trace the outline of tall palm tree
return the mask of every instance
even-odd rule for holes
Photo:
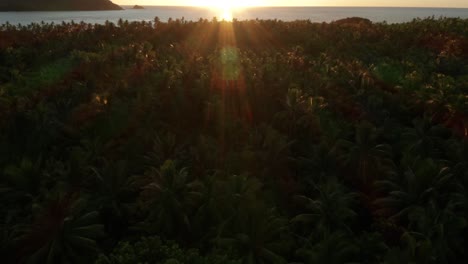
[[[281,255],[288,251],[290,244],[287,220],[279,215],[277,211],[273,208],[268,206],[262,199],[265,199],[262,194],[262,186],[258,178],[250,177],[246,175],[231,175],[223,178],[217,185],[220,191],[216,207],[223,218],[217,228],[217,234],[212,241],[217,245],[223,248],[232,249],[242,258],[244,263],[285,263],[285,259]]]
[[[346,263],[356,263],[359,251],[359,247],[354,242],[349,235],[341,231],[337,231],[332,233],[326,234],[315,243],[309,240],[305,240],[301,247],[296,251],[296,255],[305,263],[329,263],[333,264]]]
[[[9,261],[13,262],[13,258],[12,249],[14,246],[14,239],[17,234],[17,228],[18,223],[30,222],[32,217],[30,212],[32,203],[40,196],[43,186],[43,175],[40,169],[42,162],[40,158],[35,162],[24,157],[18,164],[14,164],[7,166],[2,170],[0,170],[0,214],[2,217],[0,220],[0,228],[1,236],[0,245],[0,250],[5,257],[5,261]]]
[[[384,263],[456,263],[461,259],[465,259],[467,254],[463,245],[464,235],[463,233],[467,226],[466,220],[454,212],[451,204],[446,208],[440,208],[433,202],[424,207],[418,207],[411,212],[410,219],[411,223],[407,230],[401,236],[400,247],[391,249],[385,258]]]
[[[33,223],[22,227],[18,227],[21,235],[16,238],[19,257],[19,261],[23,261],[29,263],[79,263],[92,260],[99,249],[96,240],[104,235],[102,225],[97,223],[98,215],[97,211],[85,212],[80,211],[80,205],[83,201],[73,194],[68,194],[52,201],[44,207],[40,208],[40,212],[36,217]]]
[[[405,171],[404,174],[395,174],[390,178],[376,182],[377,189],[387,192],[386,197],[375,200],[376,205],[380,207],[380,210],[386,210],[392,212],[391,216],[395,218],[405,218],[413,211],[425,206],[430,202],[436,202],[441,205],[446,203],[447,197],[449,193],[449,187],[454,183],[450,180],[454,177],[449,167],[441,167],[432,160],[416,158],[412,166]]]
[[[335,177],[337,174],[337,157],[333,151],[333,147],[329,145],[326,141],[321,141],[319,144],[314,146],[311,150],[306,157],[301,157],[297,159],[299,166],[303,167],[308,173],[303,176],[300,180],[304,181],[308,186],[313,186],[316,184],[321,183],[327,181],[329,177]]]
[[[291,245],[288,228],[288,222],[285,218],[278,216],[273,208],[268,208],[263,202],[258,201],[242,206],[246,211],[241,216],[232,218],[229,224],[230,230],[226,230],[218,237],[214,239],[215,244],[220,246],[234,249],[242,258],[244,263],[254,264],[257,263],[287,263],[283,255],[288,252]]]
[[[196,237],[200,238],[201,241],[215,236],[220,226],[231,211],[232,208],[227,204],[226,194],[223,187],[225,188],[226,182],[220,173],[214,173],[201,179],[202,183],[200,205],[196,210],[193,222],[194,227],[193,229]]]
[[[424,118],[422,119],[413,119],[413,128],[408,128],[402,135],[402,141],[406,146],[406,151],[412,154],[423,157],[433,157],[437,158],[442,156],[441,148],[443,140],[443,137],[446,131],[441,126],[433,125],[431,120],[428,118]]]
[[[3,172],[3,176],[0,183],[1,188],[1,192],[8,193],[8,197],[14,197],[15,202],[26,201],[24,200],[30,201],[39,194],[41,185],[41,174],[40,169],[42,162],[41,157],[34,162],[27,158],[23,158],[18,164],[14,165],[6,166]]]
[[[184,158],[185,145],[179,141],[181,141],[175,134],[170,132],[165,132],[167,133],[156,134],[153,140],[153,144],[152,149],[146,158],[150,164],[161,164],[168,160],[172,160]]]
[[[354,193],[347,191],[344,186],[335,179],[331,178],[326,182],[315,186],[315,191],[313,198],[303,195],[297,195],[294,197],[297,203],[303,208],[304,212],[294,217],[290,222],[295,223],[310,225],[314,233],[322,234],[328,234],[336,230],[345,230],[349,231],[349,224],[353,222],[358,214],[352,209],[356,201],[357,195]]]
[[[291,162],[293,159],[291,156],[291,147],[294,142],[278,131],[270,126],[265,125],[261,125],[250,134],[249,142],[243,154],[249,167],[249,172],[253,175],[262,179],[264,184],[270,188],[275,190],[275,195],[278,195],[278,201],[286,200],[283,197],[291,194],[294,189],[295,180],[290,168]]]
[[[284,126],[286,134],[292,137],[296,137],[300,133],[304,134],[308,136],[313,135],[313,133],[318,134],[319,130],[319,124],[318,113],[322,108],[327,107],[323,97],[312,97],[307,95],[300,88],[290,88],[287,92],[285,101],[283,104],[283,110],[275,114],[275,119],[277,119],[278,126],[283,128]]]
[[[200,191],[201,189],[200,182],[190,180],[187,168],[178,169],[175,161],[170,160],[166,160],[160,168],[150,167],[146,173],[136,179],[136,184],[141,186],[140,199],[143,211],[146,212],[146,218],[144,222],[147,231],[161,233],[169,236],[180,235],[191,230],[190,216],[200,201],[201,195]]]
[[[104,163],[100,169],[93,167],[91,168],[92,174],[91,178],[86,185],[87,189],[93,198],[94,202],[93,207],[100,212],[102,218],[106,225],[106,231],[118,237],[125,232],[128,224],[129,205],[136,191],[137,190],[130,185],[132,180],[128,173],[127,161],[121,160],[114,162],[103,160]]]
[[[355,138],[354,142],[343,140],[338,143],[338,149],[341,153],[340,158],[345,166],[355,172],[358,181],[366,186],[372,183],[376,179],[377,175],[387,174],[392,172],[394,166],[391,157],[391,147],[386,144],[377,144],[377,132],[375,127],[368,123],[363,122],[356,127]]]
[[[217,235],[221,234],[235,218],[246,218],[248,213],[245,207],[256,202],[259,198],[262,188],[262,184],[258,178],[250,177],[244,174],[245,175],[231,175],[220,178],[216,184],[218,194],[216,195],[217,199],[212,206],[217,209],[216,213],[219,217],[221,222],[217,228]],[[206,207],[203,204],[201,208]]]

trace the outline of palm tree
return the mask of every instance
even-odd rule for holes
[[[263,186],[261,182],[258,178],[250,177],[244,174],[245,175],[232,175],[227,177],[223,182],[220,188],[223,193],[221,200],[229,215],[229,217],[238,216],[244,213],[242,206],[249,204],[257,200],[261,192]]]
[[[315,243],[308,239],[304,241],[303,246],[296,251],[296,255],[305,263],[328,263],[332,264],[347,263],[355,263],[359,252],[359,248],[350,237],[345,232],[337,231],[326,235]]]
[[[152,167],[143,175],[136,179],[136,184],[141,186],[140,198],[142,209],[147,215],[143,224],[150,233],[158,232],[168,236],[181,235],[185,232],[190,232],[191,228],[190,215],[196,208],[202,196],[200,192],[201,188],[199,181],[190,181],[187,168],[177,169],[176,162],[171,160],[166,160],[159,169]]]
[[[437,158],[441,156],[441,147],[443,140],[444,132],[446,135],[446,130],[439,126],[432,125],[431,119],[426,118],[421,119],[417,119],[413,120],[413,128],[408,128],[402,135],[402,142],[407,146],[405,150],[412,154],[423,157],[432,157]]]
[[[41,157],[34,162],[27,158],[23,158],[19,164],[15,165],[6,166],[3,172],[2,182],[0,184],[1,188],[1,192],[8,193],[8,197],[14,197],[15,202],[26,201],[32,201],[33,198],[39,194],[41,185],[40,169],[42,162]]]
[[[97,211],[85,212],[80,212],[79,208],[82,201],[76,195],[68,194],[51,201],[48,205],[42,208],[38,208],[40,212],[35,219],[33,224],[22,227],[18,227],[21,234],[16,240],[18,248],[19,260],[31,263],[80,263],[83,261],[90,261],[99,249],[96,240],[104,235],[102,225],[96,223],[98,216]]]
[[[270,208],[258,201],[245,204],[241,207],[246,210],[241,216],[233,217],[227,224],[229,231],[223,230],[219,237],[214,239],[215,244],[220,246],[234,249],[242,258],[244,263],[286,263],[286,259],[282,255],[288,251],[292,241],[290,240],[288,228],[288,221],[284,218],[277,215],[274,208]]]
[[[0,240],[0,250],[5,257],[5,261],[9,261],[13,262],[14,257],[11,253],[14,246],[14,239],[17,235],[17,228],[18,223],[30,222],[32,217],[30,211],[31,205],[41,193],[42,185],[42,174],[40,170],[42,162],[40,158],[35,162],[24,158],[17,164],[6,166],[3,171],[0,171],[0,175],[1,179],[0,184],[0,215],[2,215],[0,226],[1,237]]]
[[[214,172],[213,174],[206,176],[201,179],[202,183],[200,205],[197,209],[194,217],[193,230],[196,234],[194,235],[202,240],[216,236],[216,233],[226,217],[232,212],[230,206],[226,203],[227,199],[223,187],[226,187],[226,181],[221,178],[222,174]]]
[[[461,213],[461,214],[468,215],[468,140],[463,140],[460,145],[460,141],[453,139],[455,140],[451,140],[445,145],[448,158],[448,165],[451,166],[454,177],[454,183],[456,186],[455,190],[451,192],[450,199],[454,206],[454,210]]]
[[[87,188],[94,199],[94,203],[93,204],[100,213],[106,225],[106,231],[114,235],[115,234],[119,235],[126,231],[130,198],[135,192],[135,188],[132,188],[131,183],[131,179],[128,174],[128,170],[127,161],[121,160],[114,162],[103,160],[104,163],[101,169],[91,168],[92,174],[92,178],[87,185]]]
[[[278,215],[275,209],[264,203],[261,197],[262,193],[262,186],[258,178],[250,177],[246,175],[232,175],[223,177],[220,173],[217,178],[221,179],[215,185],[217,189],[216,193],[217,200],[213,202],[212,206],[218,210],[212,216],[218,216],[220,221],[217,225],[217,233],[212,240],[214,243],[222,248],[233,249],[235,253],[242,257],[244,263],[286,263],[281,254],[288,250],[289,244],[288,227],[286,219]]]
[[[356,218],[357,214],[352,208],[357,199],[357,194],[347,191],[344,186],[335,179],[331,178],[326,182],[315,186],[315,197],[311,198],[304,195],[297,195],[294,197],[296,201],[303,209],[305,212],[294,217],[291,221],[293,223],[306,224],[311,226],[313,231],[322,235],[331,233],[335,230],[345,230],[349,231],[349,225]]]
[[[449,164],[453,169],[453,173],[457,176],[457,178],[464,186],[468,186],[468,139],[465,139],[460,142],[460,141],[454,138],[454,139],[450,140],[444,144],[446,156],[448,161],[450,161]]]
[[[326,106],[323,97],[313,97],[307,96],[300,88],[290,88],[287,92],[285,101],[283,105],[284,110],[275,114],[275,118],[278,120],[278,126],[286,128],[285,129],[286,134],[292,137],[296,137],[299,132],[308,136],[313,135],[313,133],[318,134],[319,130],[319,120],[317,115],[321,109]]]
[[[261,125],[250,134],[249,143],[243,153],[242,153],[249,167],[249,173],[263,180],[263,183],[272,189],[275,189],[275,193],[279,196],[285,196],[290,194],[294,189],[294,179],[290,169],[290,164],[292,160],[291,153],[291,147],[294,142],[290,140],[284,135],[272,127],[265,125]],[[280,201],[285,199],[282,197],[277,197]]]
[[[375,127],[369,123],[363,122],[356,127],[355,138],[354,142],[343,140],[337,144],[338,149],[342,154],[340,158],[344,165],[354,171],[358,181],[366,186],[372,183],[377,175],[387,174],[391,174],[394,166],[391,157],[391,147],[386,144],[377,144],[377,132]]]
[[[390,250],[385,258],[385,263],[456,263],[461,259],[465,259],[467,254],[463,245],[464,235],[463,233],[467,226],[466,220],[463,217],[456,214],[452,205],[445,208],[440,208],[433,202],[424,207],[419,207],[413,210],[409,216],[411,223],[407,230],[401,235],[401,239],[400,247]]]
[[[381,180],[376,182],[377,189],[387,192],[387,196],[376,200],[375,204],[380,207],[380,210],[388,210],[393,218],[405,218],[415,210],[425,206],[430,202],[436,202],[441,205],[446,202],[449,191],[449,186],[453,184],[452,180],[453,176],[449,167],[441,167],[432,160],[416,158],[412,166],[406,170],[404,174],[395,174],[391,177],[385,180]]]
[[[418,241],[425,241],[430,250],[425,255],[430,255],[438,263],[456,263],[461,256],[466,255],[464,247],[462,246],[464,239],[464,231],[468,225],[465,219],[465,216],[460,214],[456,209],[455,205],[451,200],[445,207],[441,207],[435,202],[430,201],[426,206],[415,209],[408,215],[410,223],[408,228]],[[416,256],[420,259],[423,259],[422,256]]]
[[[161,164],[168,160],[172,160],[184,158],[184,146],[176,136],[176,135],[170,132],[158,134],[153,138],[153,144],[152,149],[146,158],[150,164]]]
[[[300,180],[304,181],[307,187],[315,185],[329,180],[328,177],[335,177],[337,174],[337,159],[332,147],[326,141],[322,141],[317,145],[315,145],[309,153],[307,157],[301,157],[297,159],[299,166],[303,167],[309,173],[302,176]]]

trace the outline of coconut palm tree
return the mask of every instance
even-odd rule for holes
[[[41,185],[41,172],[40,170],[42,162],[41,157],[34,162],[27,158],[23,158],[18,164],[8,166],[7,165],[3,171],[3,176],[0,184],[2,193],[8,193],[8,197],[15,197],[15,202],[18,202],[27,200],[31,201],[33,198],[39,194]]]
[[[14,262],[13,250],[14,246],[14,238],[18,235],[17,224],[32,221],[31,208],[31,204],[34,203],[41,194],[43,190],[43,176],[41,169],[42,159],[38,159],[35,163],[28,159],[24,158],[17,164],[13,164],[5,167],[3,171],[0,171],[0,215],[2,215],[0,226],[1,237],[0,243],[1,245],[0,250],[5,257],[5,261],[9,262]]]
[[[414,155],[425,157],[431,157],[438,158],[442,156],[441,147],[443,143],[444,135],[447,132],[441,126],[433,125],[429,118],[425,118],[421,119],[413,119],[413,128],[408,128],[402,135],[402,142],[406,147],[406,151]]]
[[[99,169],[95,167],[90,168],[91,172],[90,179],[86,185],[86,189],[93,198],[93,208],[99,211],[106,226],[106,231],[118,237],[124,233],[128,225],[128,217],[131,200],[135,195],[136,189],[131,186],[132,177],[129,177],[127,161],[122,160],[114,162],[103,160],[104,165]]]
[[[433,160],[416,158],[411,167],[406,170],[403,174],[395,174],[390,178],[376,182],[377,189],[387,192],[387,196],[376,200],[375,204],[380,207],[380,210],[387,210],[387,212],[392,212],[391,216],[395,218],[405,218],[415,210],[425,206],[430,202],[435,202],[440,205],[445,204],[449,195],[450,185],[453,185],[452,179],[453,175],[449,167],[441,167]]]
[[[356,127],[355,138],[354,142],[345,140],[341,140],[337,145],[337,151],[342,154],[339,156],[341,161],[345,166],[353,171],[357,181],[365,186],[366,186],[373,182],[378,175],[382,175],[392,173],[393,167],[393,162],[391,158],[391,147],[386,144],[377,144],[377,132],[375,127],[369,123],[363,122]]]
[[[463,233],[467,225],[466,220],[452,210],[454,206],[450,205],[445,208],[439,208],[436,204],[432,202],[425,207],[419,207],[414,209],[409,216],[410,220],[410,224],[407,230],[401,236],[399,248],[394,248],[387,253],[384,263],[423,263],[456,263],[461,259],[465,259],[466,255],[465,249],[463,245],[464,235]]]
[[[274,208],[270,208],[258,201],[242,206],[246,211],[241,216],[233,217],[227,225],[231,229],[227,230],[223,230],[219,237],[214,239],[215,244],[220,246],[234,249],[237,254],[242,257],[244,263],[287,263],[283,254],[288,252],[292,241],[289,236],[288,225],[288,221],[284,218],[277,215]]]
[[[335,264],[342,263],[356,263],[358,259],[357,256],[359,252],[359,247],[354,242],[348,234],[337,230],[336,232],[330,233],[321,238],[315,243],[309,239],[304,241],[303,246],[296,251],[296,255],[304,262],[301,263],[331,263]]]
[[[315,193],[312,194],[313,198],[303,195],[296,195],[294,198],[297,203],[303,208],[304,213],[299,214],[290,221],[293,223],[304,224],[309,225],[314,233],[318,233],[322,235],[331,233],[335,230],[350,230],[349,226],[355,219],[357,215],[353,208],[357,198],[356,194],[348,191],[345,187],[334,178],[330,178],[328,181],[315,186]]]
[[[80,263],[92,260],[95,255],[99,250],[96,240],[104,235],[103,230],[103,225],[97,223],[99,215],[96,211],[87,212],[80,209],[84,200],[80,200],[77,194],[68,194],[52,200],[44,206],[36,205],[40,208],[36,208],[39,212],[32,224],[18,227],[20,235],[16,238],[19,260],[20,262],[35,263]]]
[[[249,167],[249,172],[256,177],[259,177],[268,188],[274,189],[274,192],[277,196],[278,201],[284,201],[286,196],[290,195],[294,189],[295,176],[291,173],[290,166],[293,159],[291,156],[291,147],[294,142],[272,127],[265,125],[261,125],[250,133],[249,143],[246,147],[245,151],[242,153]]]
[[[245,175],[231,175],[224,179],[220,182],[219,187],[221,194],[219,201],[220,208],[220,212],[224,212],[224,218],[225,217],[223,225],[229,222],[232,218],[244,216],[247,211],[243,210],[243,206],[253,203],[258,200],[263,186],[258,178],[250,177],[244,174]]]
[[[264,201],[265,198],[262,193],[262,186],[258,178],[250,177],[246,175],[232,175],[222,178],[217,185],[220,191],[216,207],[223,218],[217,227],[217,234],[212,240],[214,244],[225,249],[233,249],[235,253],[242,257],[244,263],[286,263],[282,255],[289,250],[290,242],[287,220],[279,215],[276,209],[267,205]]]
[[[286,134],[293,137],[304,134],[308,136],[318,134],[319,128],[319,123],[318,114],[320,110],[326,106],[326,104],[323,97],[315,97],[308,96],[300,88],[290,88],[287,92],[285,101],[283,105],[284,110],[277,113],[274,115],[279,127],[284,128]]]
[[[201,189],[200,182],[190,180],[187,168],[178,169],[175,161],[170,160],[166,160],[160,168],[150,167],[143,176],[137,177],[135,183],[141,187],[140,198],[141,208],[146,214],[143,227],[151,233],[155,233],[164,234],[168,236],[182,235],[186,232],[190,232],[191,226],[190,215],[197,207],[202,195],[200,192]]]
[[[194,231],[196,237],[203,241],[204,240],[216,236],[218,230],[220,226],[231,211],[231,207],[226,204],[226,193],[222,191],[226,185],[226,181],[223,179],[221,174],[216,172],[201,179],[202,183],[200,204],[195,213],[193,220]]]
[[[318,145],[313,146],[313,147],[306,157],[301,157],[296,160],[299,166],[304,168],[305,172],[303,176],[299,179],[305,183],[306,183],[306,187],[312,186],[329,180],[328,177],[335,177],[338,171],[337,164],[337,158],[333,150],[333,146],[330,146],[326,141],[322,140]]]

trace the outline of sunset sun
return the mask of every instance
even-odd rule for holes
[[[221,1],[213,0],[193,0],[192,3],[193,6],[197,6],[210,8],[216,10],[220,19],[228,21],[232,21],[233,17],[233,12],[234,10],[238,11],[245,7],[249,7],[260,6],[264,5],[264,0],[250,0],[252,1],[244,0],[219,0]]]
[[[227,9],[236,8],[247,7],[260,6],[264,4],[264,0],[250,0],[252,1],[246,0],[193,0],[191,1],[193,6],[199,6],[217,8],[223,9],[224,8],[229,8]]]

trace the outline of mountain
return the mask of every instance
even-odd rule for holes
[[[121,10],[121,7],[113,3],[109,0],[0,0],[0,11],[65,11],[69,11],[100,10]]]

